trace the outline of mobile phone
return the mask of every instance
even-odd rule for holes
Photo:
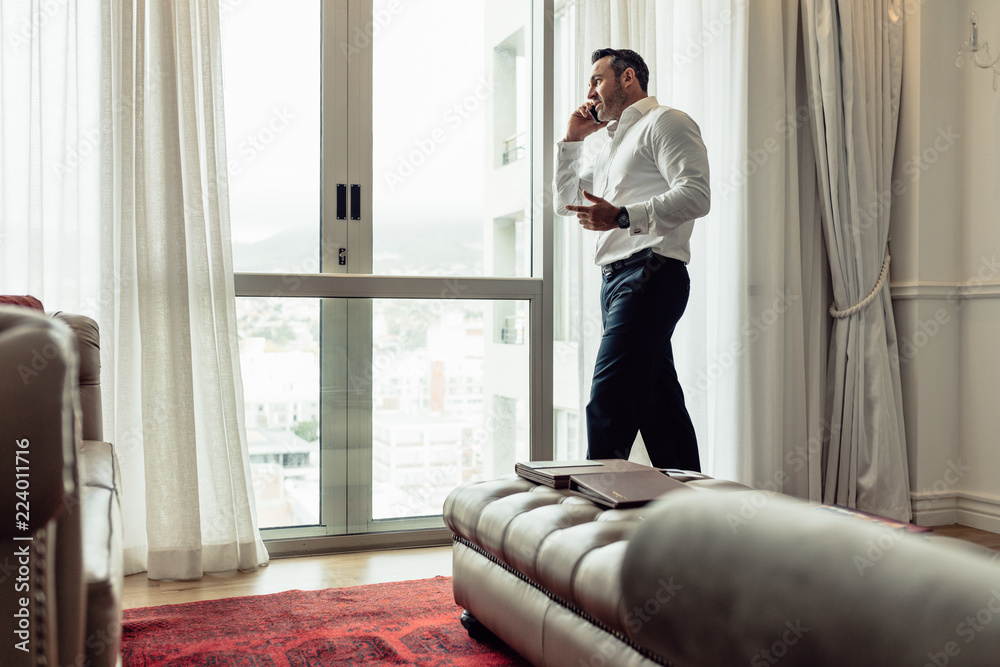
[[[588,109],[594,121],[598,123],[604,122],[600,120],[595,106],[589,106]]]

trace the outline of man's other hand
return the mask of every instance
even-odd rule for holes
[[[579,222],[584,229],[598,231],[607,231],[620,228],[617,223],[618,207],[603,199],[584,190],[583,194],[586,199],[593,202],[593,206],[566,205],[564,209],[576,213]]]

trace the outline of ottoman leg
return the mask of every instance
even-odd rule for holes
[[[472,639],[483,642],[494,640],[496,636],[487,628],[482,623],[466,610],[463,610],[460,619],[461,623]]]

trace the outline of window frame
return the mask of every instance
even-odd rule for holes
[[[336,45],[349,43],[350,36],[373,22],[372,0],[322,0],[323,21],[322,116],[321,273],[234,273],[235,297],[321,298],[321,467],[321,526],[260,529],[272,557],[368,548],[388,548],[447,543],[451,538],[440,517],[371,521],[372,449],[372,398],[370,385],[351,401],[340,400],[351,389],[346,380],[372,364],[372,299],[468,299],[528,301],[529,310],[530,455],[535,460],[552,459],[554,435],[553,386],[553,215],[551,187],[554,165],[554,46],[555,0],[531,0],[530,38],[531,42],[530,162],[531,278],[372,276],[372,55],[368,48],[348,58]],[[336,184],[361,184],[363,220],[336,221]],[[340,247],[348,248],[348,263],[341,267],[338,255]]]

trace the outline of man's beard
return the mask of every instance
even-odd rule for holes
[[[616,78],[616,84],[613,92],[609,99],[604,100],[604,116],[603,120],[619,119],[621,114],[626,107],[627,98],[623,88],[619,79]]]

